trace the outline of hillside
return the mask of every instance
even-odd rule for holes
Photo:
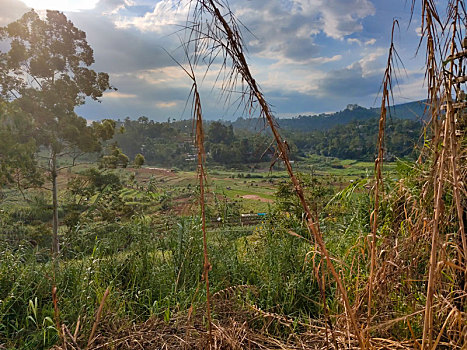
[[[349,123],[353,121],[364,121],[378,117],[380,112],[380,108],[367,108],[352,104],[343,110],[333,113],[314,115],[301,115],[291,118],[282,118],[278,120],[279,125],[282,129],[289,130],[295,130],[303,132],[318,130],[327,130],[332,128],[337,125],[341,125]],[[426,119],[424,112],[425,106],[424,101],[417,101],[396,105],[390,110],[390,116],[395,118],[415,120]],[[255,119],[249,119],[239,118],[232,124],[235,129],[244,129],[252,131],[257,131],[261,130],[263,126],[261,122]]]

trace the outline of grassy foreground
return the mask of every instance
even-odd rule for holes
[[[202,239],[200,218],[196,215],[196,188],[192,173],[144,169],[97,173],[81,168],[78,174],[70,176],[61,196],[63,203],[60,258],[56,264],[50,258],[50,213],[39,194],[31,193],[31,203],[22,206],[8,202],[1,214],[3,233],[1,245],[0,280],[0,344],[9,349],[46,349],[59,342],[60,324],[73,332],[79,323],[76,342],[84,345],[91,331],[97,309],[107,288],[111,291],[105,302],[100,327],[106,328],[118,324],[117,334],[131,325],[154,318],[173,326],[174,320],[186,319],[188,313],[204,329],[205,323],[203,303],[205,299],[202,277]],[[225,310],[248,310],[251,329],[266,327],[271,336],[280,339],[323,320],[328,313],[337,315],[343,312],[334,284],[302,220],[302,211],[291,186],[281,173],[238,174],[228,171],[214,171],[209,177],[212,191],[207,212],[212,221],[208,227],[209,254],[212,267],[210,281],[213,292],[224,296],[221,301],[214,299],[214,322],[225,322]],[[320,214],[320,225],[328,247],[347,283],[351,300],[355,302],[364,295],[363,283],[368,275],[367,252],[367,237],[370,231],[370,179],[352,175],[355,179],[347,185],[334,175],[328,176],[308,174],[301,175],[309,201]],[[408,276],[404,283],[409,290],[386,294],[384,320],[416,311],[424,301],[423,284]],[[255,212],[266,209],[268,215],[252,225],[245,225],[227,220],[244,212]],[[382,235],[389,234],[397,218],[389,205],[395,198],[389,198],[383,213]],[[401,320],[379,334],[404,339],[408,334]],[[415,170],[411,165],[401,162],[394,170],[404,177]],[[54,310],[52,286],[57,288],[57,314]],[[84,195],[88,196],[85,204],[77,210],[76,205]],[[394,183],[387,179],[388,193],[395,190]],[[417,334],[420,330],[415,321],[411,329]],[[289,320],[285,328],[280,316]],[[225,300],[239,300],[226,306]],[[108,182],[99,188],[98,182]],[[426,267],[418,266],[420,273]],[[229,291],[238,289],[240,294]]]

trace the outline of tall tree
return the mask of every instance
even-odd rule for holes
[[[0,42],[9,49],[0,53],[0,96],[5,100],[15,100],[15,104],[25,113],[32,116],[34,132],[33,137],[37,146],[48,150],[46,169],[51,183],[53,207],[53,251],[55,255],[59,252],[58,233],[58,198],[57,179],[59,171],[58,157],[65,155],[72,157],[72,166],[79,155],[85,152],[94,152],[100,149],[99,140],[108,138],[116,125],[106,121],[100,125],[96,124],[88,126],[86,120],[76,115],[74,111],[75,107],[84,103],[86,96],[96,101],[110,88],[108,73],[97,73],[88,67],[94,62],[93,51],[86,41],[86,34],[74,26],[63,13],[56,11],[47,11],[45,19],[41,19],[35,11],[31,10],[16,21],[0,29]]]
[[[31,136],[33,125],[31,116],[22,112],[12,104],[5,101],[0,101],[0,186],[9,185],[13,185],[24,195],[24,189],[41,185],[43,180],[38,171],[35,155],[37,148],[35,140]]]

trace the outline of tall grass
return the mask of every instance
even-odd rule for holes
[[[204,301],[205,293],[199,289],[203,267],[199,263],[203,256],[201,221],[197,218],[182,219],[168,232],[153,232],[150,221],[136,218],[116,230],[114,225],[108,225],[106,233],[102,225],[82,226],[64,239],[63,257],[55,276],[61,321],[70,329],[81,319],[81,337],[89,334],[97,306],[108,286],[110,292],[104,311],[105,317],[117,320],[142,321],[152,316],[169,319],[170,315],[185,310]],[[208,249],[212,251],[211,258],[212,269],[210,280],[214,291],[240,284],[251,284],[259,286],[259,299],[253,301],[266,310],[304,317],[320,314],[320,306],[309,302],[318,293],[309,264],[305,262],[307,243],[287,234],[285,229],[272,219],[251,231],[247,229],[221,227],[212,231]],[[3,242],[0,273],[0,342],[18,348],[33,349],[48,348],[58,340],[58,333],[53,321],[51,261],[43,261],[43,252],[36,248],[23,245],[12,247]],[[301,224],[297,223],[296,231],[302,230]]]

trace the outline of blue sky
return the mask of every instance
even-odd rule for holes
[[[409,26],[411,0],[230,0],[230,6],[239,19],[254,35],[245,33],[249,61],[253,73],[278,117],[338,111],[353,103],[368,107],[379,106],[378,93],[387,57],[393,17],[400,21],[400,30],[396,32],[396,46],[405,66],[399,73],[399,86],[394,89],[396,104],[424,98],[423,76],[424,53],[414,56],[418,42],[419,15],[417,10]],[[40,10],[51,8],[64,11],[77,27],[85,31],[95,54],[94,70],[108,72],[118,91],[106,93],[101,103],[89,102],[77,109],[77,113],[90,120],[106,118],[137,118],[143,115],[155,120],[163,121],[170,117],[178,120],[189,117],[189,111],[183,112],[190,89],[190,80],[172,60],[165,50],[178,58],[183,56],[177,48],[180,43],[175,33],[189,16],[188,0],[34,0],[0,0],[0,25],[4,25],[18,18],[31,7]],[[226,108],[220,99],[215,81],[216,71],[206,75],[202,88],[203,111],[207,119],[232,119],[239,116],[234,107]]]

